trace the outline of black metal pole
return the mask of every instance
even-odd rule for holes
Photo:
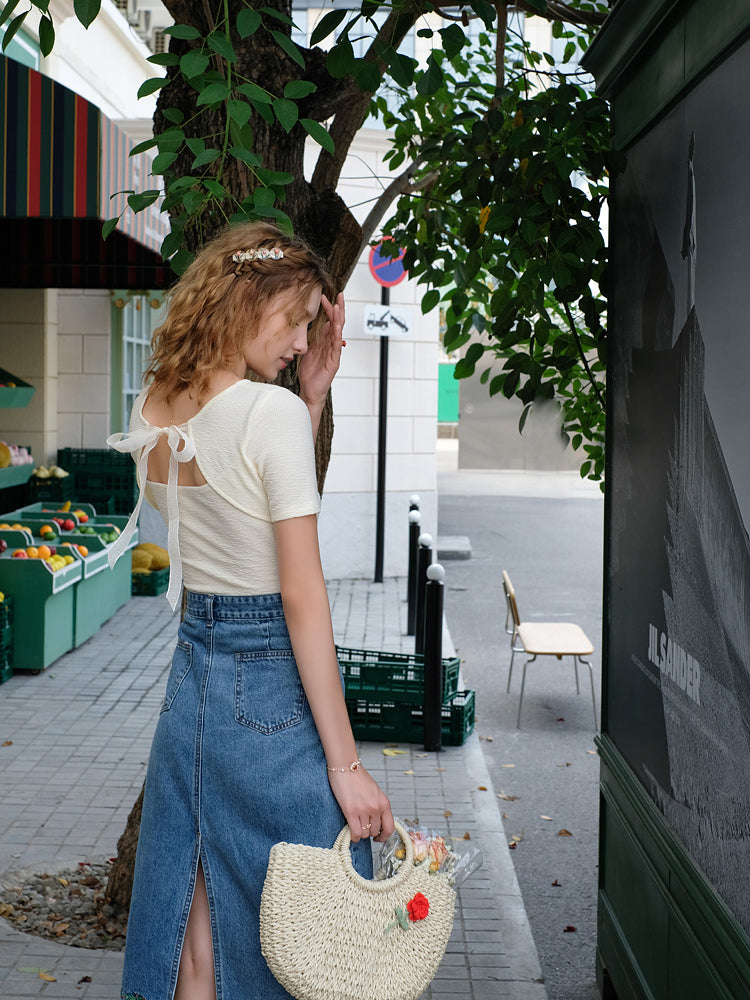
[[[418,509],[411,509],[409,515],[408,564],[407,593],[407,635],[415,635],[417,588],[417,565],[418,541],[421,530],[420,524],[421,520],[421,515]]]
[[[381,335],[380,340],[379,403],[377,494],[376,517],[376,547],[374,583],[383,583],[384,541],[386,464],[387,397],[388,381],[388,357],[389,339],[387,335]],[[390,288],[381,287],[381,305],[388,306],[390,301]]]
[[[424,532],[419,538],[419,545],[417,563],[417,594],[415,636],[415,654],[424,654],[425,609],[425,592],[427,580],[427,570],[432,562],[432,537]]]
[[[424,749],[428,751],[440,751],[442,747],[442,704],[443,700],[442,651],[443,597],[444,590],[443,579],[445,574],[443,567],[438,564],[428,566],[425,600],[424,688]]]

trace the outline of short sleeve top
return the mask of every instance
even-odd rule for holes
[[[127,526],[109,554],[112,565],[132,539],[144,496],[159,511],[168,527],[168,546],[171,566],[168,599],[175,608],[183,579],[187,588],[198,593],[255,594],[279,592],[279,582],[273,522],[320,512],[310,418],[306,405],[296,395],[278,386],[241,380],[211,398],[195,416],[181,426],[157,427],[146,421],[142,411],[148,390],[139,394],[132,409],[129,432],[110,436],[108,444],[120,451],[131,453],[138,466],[139,500]],[[162,435],[166,435],[171,452],[167,485],[147,481],[148,454]],[[178,463],[194,458],[207,483],[200,486],[178,486]]]

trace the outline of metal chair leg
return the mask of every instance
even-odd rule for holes
[[[592,666],[590,662],[584,660],[579,657],[581,663],[587,666],[589,671],[591,687],[593,709],[594,715],[595,729],[598,729],[597,710],[595,695],[593,672]]]
[[[515,652],[515,648],[511,647],[512,652],[510,664],[509,671],[508,679],[506,687],[506,693],[508,693],[510,689],[512,674]]]
[[[576,686],[576,692],[578,696],[580,693],[579,680],[577,667],[578,665],[578,657],[574,655],[573,658],[574,662],[574,666]]]
[[[527,666],[535,660],[537,656],[534,656],[525,662],[522,675],[522,680],[517,717],[517,728],[520,729],[520,721],[525,682],[526,670]]]

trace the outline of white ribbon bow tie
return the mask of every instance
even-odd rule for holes
[[[166,434],[170,452],[167,489],[168,535],[168,551],[170,562],[170,574],[167,598],[174,612],[179,598],[182,581],[182,566],[179,545],[178,463],[190,461],[195,457],[195,445],[191,438],[179,427],[172,425],[168,427],[157,427],[111,435],[106,443],[121,453],[137,453],[140,449],[140,456],[137,463],[139,487],[138,501],[124,529],[109,551],[108,560],[111,568],[127,548],[135,532],[139,515],[143,501],[148,473],[148,456],[160,438]]]

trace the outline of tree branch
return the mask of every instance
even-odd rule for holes
[[[574,7],[562,0],[547,0],[547,6],[546,13],[542,13],[526,0],[515,0],[507,6],[531,15],[545,17],[549,20],[555,20],[573,24],[595,27],[601,26],[607,17],[606,13],[582,10]]]
[[[438,178],[437,173],[431,172],[417,182],[412,183],[411,179],[421,160],[417,159],[389,184],[380,195],[362,224],[362,250],[368,245],[379,223],[394,200],[403,194],[412,194],[431,186]]]
[[[336,188],[345,159],[354,137],[366,119],[373,93],[360,91],[358,87],[352,94],[348,105],[336,113],[329,131],[336,150],[331,154],[323,149],[320,154],[310,183],[314,191]],[[382,77],[387,66],[380,56],[384,48],[395,50],[418,18],[420,11],[416,8],[392,10],[377,33],[364,57],[364,61],[376,63]]]
[[[596,397],[603,410],[604,408],[604,401],[599,386],[594,378],[584,351],[582,345],[569,304],[564,301],[562,304],[572,333],[578,348],[579,354]]]

